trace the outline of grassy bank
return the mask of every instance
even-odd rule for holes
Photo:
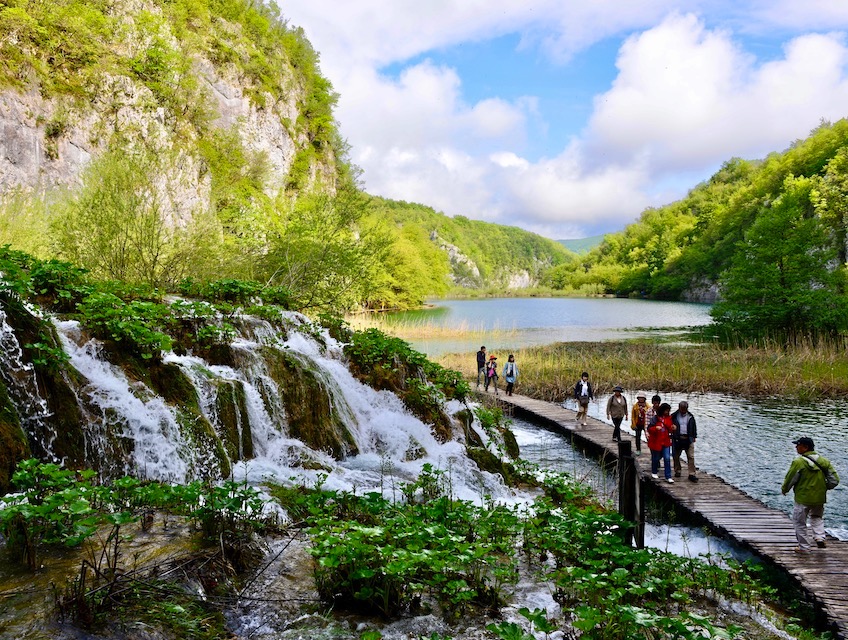
[[[779,347],[722,348],[710,344],[686,346],[635,342],[601,342],[597,343],[560,343],[553,345],[512,350],[520,367],[519,391],[523,394],[557,402],[569,396],[582,370],[589,371],[598,392],[609,392],[616,383],[630,390],[640,389],[673,392],[724,392],[751,396],[778,395],[806,400],[824,397],[837,397],[848,393],[848,357],[844,345]],[[475,374],[473,353],[445,355],[437,360],[444,366],[463,372],[471,379]],[[500,349],[497,354],[506,354],[507,349]]]

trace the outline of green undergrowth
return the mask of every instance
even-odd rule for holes
[[[243,311],[279,323],[282,311],[289,310],[290,298],[287,290],[281,287],[265,286],[257,282],[229,279],[205,282],[186,280],[180,284],[179,292],[187,298],[165,302],[165,291],[113,281],[101,281],[90,277],[86,271],[66,262],[39,259],[4,245],[0,250],[0,299],[15,304],[26,302],[80,321],[81,325],[115,352],[148,360],[159,360],[163,351],[207,350],[229,342],[236,334],[238,317]],[[61,366],[65,354],[45,338],[27,346],[35,359]]]
[[[357,613],[391,619],[409,613],[438,612],[450,622],[470,616],[495,616],[510,600],[521,570],[532,572],[538,580],[548,582],[562,608],[562,617],[550,617],[542,610],[524,612],[528,625],[539,631],[574,627],[586,638],[741,638],[741,629],[722,626],[701,614],[703,604],[724,596],[756,606],[762,599],[774,599],[777,593],[762,581],[759,566],[716,555],[703,559],[683,558],[657,550],[629,548],[622,540],[627,524],[619,515],[593,501],[587,489],[566,476],[534,469],[545,492],[528,507],[510,507],[490,501],[477,505],[451,497],[449,477],[427,465],[417,482],[401,485],[401,496],[391,501],[377,493],[359,495],[322,489],[278,488],[272,492],[293,517],[304,522],[312,539],[316,585],[324,602]],[[531,638],[519,624],[493,623],[487,629],[500,638]],[[534,470],[524,462],[527,473]]]
[[[168,631],[167,637],[209,639],[230,637],[221,609],[207,597],[227,594],[231,580],[253,566],[262,554],[254,539],[278,525],[264,513],[265,502],[254,488],[228,480],[218,485],[198,483],[171,485],[125,477],[101,485],[94,471],[73,471],[32,459],[21,462],[12,479],[20,493],[2,498],[0,505],[0,531],[12,558],[18,556],[33,570],[43,570],[58,556],[41,552],[53,547],[76,547],[81,561],[76,575],[53,587],[56,609],[60,618],[72,620],[77,626],[88,630],[130,632],[141,625]],[[183,553],[158,557],[153,549],[146,564],[139,562],[140,552],[134,552],[130,560],[126,548],[132,537],[142,532],[151,534],[156,517],[160,517],[164,529],[188,526],[192,536],[182,543]],[[199,597],[185,585],[200,584],[207,595]]]
[[[254,488],[230,480],[218,485],[196,482],[185,485],[173,485],[157,482],[144,482],[132,477],[121,477],[108,484],[99,484],[96,472],[89,470],[76,471],[62,468],[55,464],[28,459],[21,462],[11,479],[18,493],[0,498],[0,532],[6,539],[6,546],[31,568],[37,567],[40,550],[50,546],[76,547],[83,544],[101,531],[104,526],[120,527],[131,523],[148,520],[153,511],[166,511],[170,514],[187,518],[206,540],[216,541],[225,535],[245,535],[259,528],[263,522],[263,502]]]
[[[449,369],[431,361],[423,354],[415,350],[404,340],[390,336],[375,328],[353,333],[341,326],[336,329],[336,333],[345,332],[339,337],[346,342],[345,353],[350,361],[352,371],[365,383],[377,389],[387,389],[396,393],[402,400],[407,408],[424,422],[432,425],[437,436],[446,441],[451,437],[452,427],[451,419],[444,413],[444,402],[450,400],[465,401],[470,391],[470,386],[457,371]]]

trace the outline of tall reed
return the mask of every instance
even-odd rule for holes
[[[760,396],[780,395],[803,399],[841,396],[848,392],[848,355],[840,340],[827,343],[801,343],[791,346],[773,344],[764,346],[724,348],[716,344],[676,345],[639,342],[561,343],[513,350],[520,370],[517,392],[550,401],[561,401],[569,396],[582,371],[588,371],[597,391],[608,392],[618,383],[630,390],[640,389],[685,392],[721,392]],[[462,371],[471,379],[475,376],[473,354],[447,354],[437,360],[444,366]]]

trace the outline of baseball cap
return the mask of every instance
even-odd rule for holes
[[[793,441],[793,444],[798,445],[798,444],[806,446],[809,450],[814,450],[814,442],[812,438],[806,437],[801,437]]]

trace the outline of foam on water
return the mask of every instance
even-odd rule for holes
[[[192,451],[181,432],[174,409],[142,385],[130,382],[119,367],[112,365],[102,357],[97,340],[81,340],[77,321],[56,322],[61,341],[73,367],[83,375],[87,382],[79,391],[87,401],[87,405],[96,411],[87,430],[87,437],[103,437],[106,430],[113,430],[132,442],[132,466],[124,471],[146,478],[170,482],[185,482],[191,478],[189,461],[194,462],[193,468],[202,467],[203,452]]]

